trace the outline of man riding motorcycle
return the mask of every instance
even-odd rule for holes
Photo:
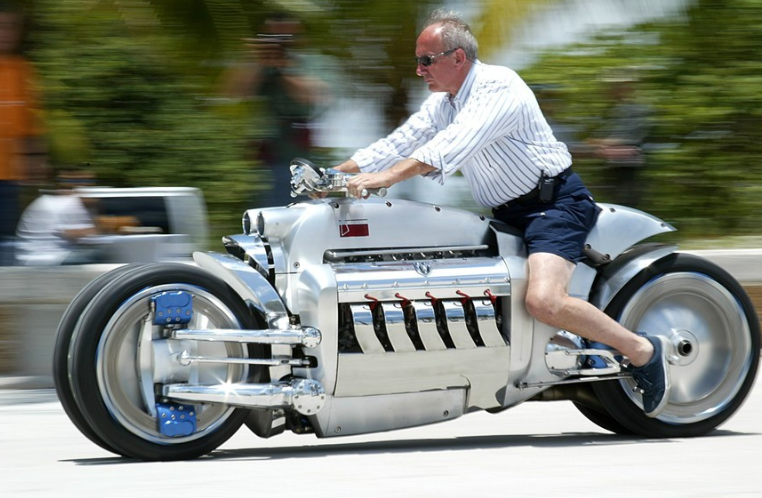
[[[467,179],[476,202],[492,208],[495,217],[522,230],[529,255],[529,283],[526,300],[527,309],[538,320],[616,349],[629,358],[633,375],[643,394],[645,413],[650,417],[657,417],[669,399],[669,378],[664,339],[632,333],[589,303],[568,295],[567,287],[576,263],[582,260],[585,240],[596,219],[599,209],[579,177],[570,169],[571,157],[564,144],[555,139],[531,91],[516,73],[507,68],[483,64],[477,58],[477,43],[467,24],[452,13],[437,10],[430,16],[417,40],[416,51],[417,73],[434,93],[408,121],[387,137],[359,151],[335,169],[358,174],[348,182],[348,192],[359,198],[364,189],[387,187],[416,175],[423,175],[443,182],[448,175],[460,170]]]

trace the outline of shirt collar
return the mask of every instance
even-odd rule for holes
[[[481,65],[481,62],[477,59],[472,66],[463,83],[455,96],[450,95],[449,100],[451,105],[458,107],[463,104],[468,97],[476,77],[477,67]]]

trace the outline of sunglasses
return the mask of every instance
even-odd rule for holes
[[[437,59],[443,56],[449,55],[461,47],[457,47],[450,50],[441,53],[436,55],[427,55],[419,57],[415,57],[416,63],[417,65],[421,65],[425,67],[431,66],[435,61]]]

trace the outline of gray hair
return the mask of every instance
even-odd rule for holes
[[[467,23],[463,21],[457,13],[451,10],[437,9],[429,15],[424,24],[424,29],[432,25],[442,25],[441,35],[445,51],[457,48],[462,48],[465,52],[468,59],[472,61],[476,61],[478,54],[478,43]]]

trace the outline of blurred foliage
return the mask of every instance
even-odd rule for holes
[[[554,118],[574,129],[580,142],[595,136],[612,101],[607,97],[611,74],[628,74],[635,79],[635,100],[652,110],[651,127],[646,146],[647,160],[640,179],[645,185],[644,209],[676,225],[681,238],[709,238],[727,235],[754,235],[760,233],[762,210],[762,71],[762,0],[699,0],[686,13],[683,19],[645,25],[623,33],[609,33],[584,44],[547,54],[533,67],[521,73],[529,82],[554,85]],[[599,201],[607,201],[605,185],[604,163],[592,158],[575,158],[575,167],[582,171]]]
[[[508,46],[513,40],[510,36],[513,32],[512,28],[518,25],[536,11],[546,5],[551,6],[559,0],[535,0],[531,1],[521,0],[481,0],[478,18],[470,26],[474,32],[479,43],[479,58],[488,62],[503,47]]]
[[[211,77],[203,71],[192,71],[183,61],[183,55],[193,49],[174,30],[165,28],[156,12],[139,2],[66,1],[40,0],[35,2],[31,57],[35,62],[42,84],[53,166],[89,164],[99,177],[99,184],[117,186],[189,186],[203,188],[214,235],[240,231],[239,220],[256,177],[243,159],[242,149],[244,138],[241,118],[229,109],[210,105]]]
[[[244,57],[242,39],[256,35],[267,13],[286,10],[301,17],[311,35],[306,42],[341,61],[341,67],[323,68],[347,76],[341,90],[382,96],[389,122],[396,125],[406,114],[408,84],[404,81],[415,77],[412,53],[419,14],[425,3],[339,0],[321,4],[294,1],[178,0],[31,0],[24,4],[33,19],[26,51],[38,69],[44,98],[45,117],[54,167],[87,163],[98,175],[100,184],[118,186],[184,185],[202,188],[207,200],[213,237],[240,231],[240,215],[257,191],[268,187],[256,165],[244,160],[246,142],[268,123],[255,102],[235,105],[220,98],[219,79],[226,66]]]
[[[202,188],[207,200],[214,237],[239,231],[240,214],[260,186],[261,172],[243,157],[245,144],[258,127],[266,127],[268,117],[260,114],[255,104],[234,105],[219,99],[219,77],[224,68],[242,56],[242,38],[255,36],[266,11],[287,8],[302,16],[310,34],[305,43],[330,61],[321,69],[343,93],[380,98],[388,130],[409,115],[408,97],[416,79],[412,55],[419,24],[436,2],[371,0],[27,0],[33,21],[26,51],[40,72],[53,165],[90,163],[104,184],[119,186],[182,185]],[[533,67],[520,72],[530,84],[553,84],[553,118],[574,130],[580,143],[597,133],[611,101],[606,99],[606,77],[618,69],[638,72],[637,100],[653,109],[647,161],[642,177],[647,187],[646,210],[675,224],[686,237],[759,233],[762,204],[761,136],[762,62],[762,0],[697,0],[683,18],[602,35],[584,44],[545,54]],[[531,1],[485,0],[473,26],[481,42],[481,57],[487,62],[504,42],[508,27],[529,16]],[[603,165],[594,158],[579,156],[574,161],[594,190],[605,185]],[[601,187],[596,198],[607,201],[607,190]]]

